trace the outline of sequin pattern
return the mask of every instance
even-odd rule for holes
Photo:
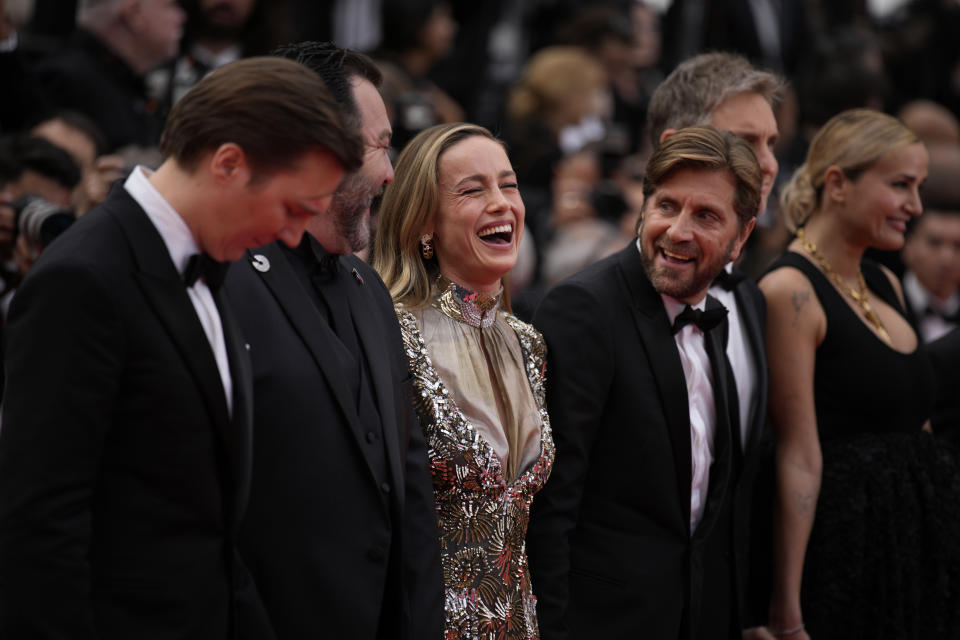
[[[554,446],[545,403],[545,375],[546,347],[541,335],[534,328],[502,310],[503,318],[518,336],[530,385],[541,419],[540,454],[534,464],[511,484],[506,483],[499,459],[492,448],[463,415],[434,368],[413,313],[397,309],[405,347],[416,390],[415,405],[426,436],[436,500],[445,587],[445,640],[536,640],[539,636],[536,615],[536,599],[532,594],[524,545],[532,497],[547,480],[554,458]]]

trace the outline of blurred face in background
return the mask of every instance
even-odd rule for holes
[[[960,284],[960,211],[944,212],[928,210],[918,219],[912,232],[908,237],[902,253],[904,263],[926,289],[940,300],[946,300],[958,291]]]
[[[257,3],[257,0],[200,0],[199,5],[201,25],[200,23],[200,32],[204,35],[213,37],[232,38],[240,37]]]

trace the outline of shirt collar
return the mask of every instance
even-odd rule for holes
[[[124,188],[144,211],[160,235],[178,272],[182,275],[191,256],[200,252],[191,231],[183,219],[148,179],[151,171],[138,164],[124,183]]]

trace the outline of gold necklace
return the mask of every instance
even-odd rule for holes
[[[798,228],[795,235],[800,241],[804,248],[817,262],[825,274],[860,307],[866,320],[874,327],[881,338],[890,343],[891,339],[880,319],[868,302],[868,291],[862,271],[858,267],[858,285],[859,291],[855,290],[833,270],[823,255],[807,237],[802,228]]]

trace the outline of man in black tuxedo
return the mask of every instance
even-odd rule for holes
[[[376,87],[381,76],[368,57],[324,43],[302,43],[278,51],[312,68],[328,84],[351,125],[361,132],[366,149],[362,168],[344,179],[328,211],[312,220],[300,245],[291,249],[274,243],[255,250],[231,268],[226,284],[236,315],[251,348],[254,383],[254,459],[250,502],[241,536],[241,553],[255,579],[277,639],[348,638],[353,640],[441,638],[443,609],[437,526],[424,440],[413,410],[409,372],[390,295],[375,271],[350,253],[368,245],[370,204],[394,177],[388,153],[391,135],[390,122]]]
[[[8,322],[7,383],[0,432],[0,638],[168,638],[206,640],[237,637],[237,612],[258,605],[255,590],[236,554],[236,538],[249,493],[251,456],[251,379],[249,359],[220,285],[226,261],[240,258],[244,249],[278,237],[296,247],[310,217],[325,207],[343,174],[360,164],[361,142],[342,124],[337,107],[318,77],[293,62],[270,58],[253,58],[223,67],[198,84],[171,112],[162,140],[165,162],[153,173],[139,166],[104,202],[81,219],[44,251],[15,295]]]
[[[747,143],[730,133],[704,126],[678,131],[654,150],[644,175],[644,201],[637,242],[565,281],[548,293],[534,319],[546,339],[549,353],[547,398],[558,452],[551,479],[534,501],[527,545],[543,640],[603,638],[710,639],[740,637],[733,538],[734,494],[743,463],[737,441],[735,393],[723,347],[728,329],[725,310],[707,292],[715,276],[738,255],[753,228],[760,197],[761,171]],[[696,327],[682,323],[691,316],[701,315]]]
[[[774,478],[772,434],[767,422],[768,374],[765,346],[766,304],[758,287],[730,261],[709,290],[729,311],[730,332],[727,344],[727,356],[731,363],[737,390],[739,443],[745,466],[737,487],[735,502],[737,558],[743,568],[738,583],[741,594],[741,621],[748,630],[766,624],[768,606],[772,533],[770,528]],[[778,163],[773,151],[779,135],[773,108],[782,97],[785,85],[781,77],[754,67],[743,57],[729,53],[709,53],[693,57],[679,65],[658,87],[651,99],[649,114],[652,142],[656,146],[680,128],[707,123],[745,139],[755,153],[763,175],[758,216],[765,215],[768,199],[778,175]]]

